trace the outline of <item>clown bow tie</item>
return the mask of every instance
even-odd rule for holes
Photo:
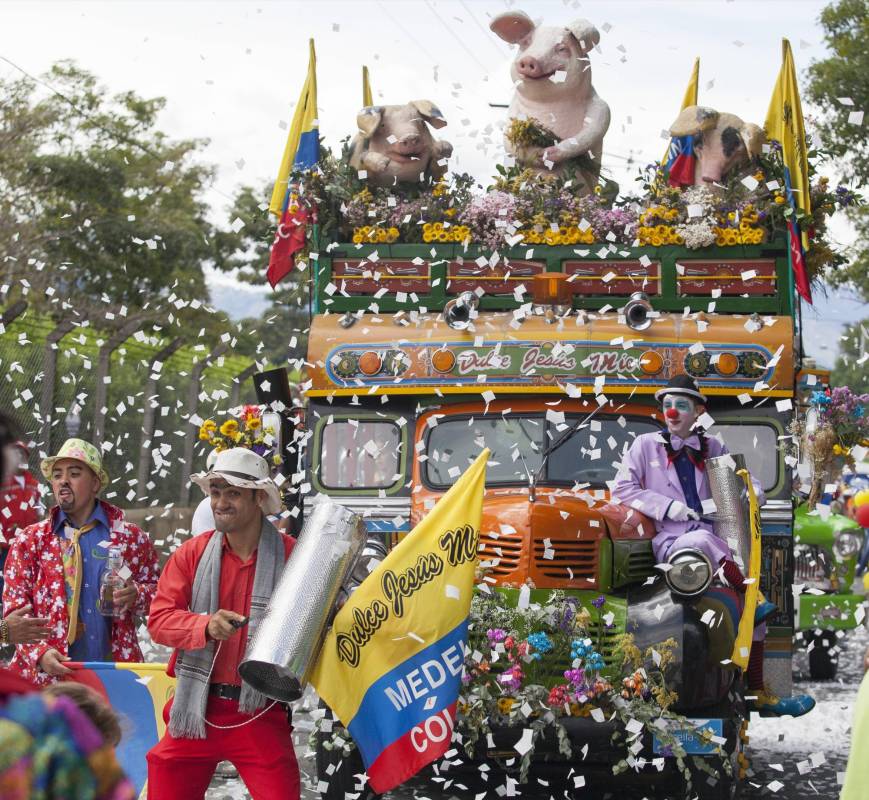
[[[695,434],[690,436],[684,440],[674,434],[670,434],[670,443],[673,450],[679,452],[684,446],[696,451],[700,451],[700,444],[699,437]]]

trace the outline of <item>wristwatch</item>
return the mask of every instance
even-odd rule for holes
[[[0,645],[6,645],[10,644],[9,627],[8,622],[3,618],[0,622]]]

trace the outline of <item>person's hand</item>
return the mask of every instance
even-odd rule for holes
[[[63,677],[72,674],[72,670],[64,666],[63,662],[70,661],[69,657],[61,655],[57,650],[52,648],[46,651],[39,660],[39,665],[43,672],[54,677]]]
[[[113,593],[113,601],[115,605],[121,613],[127,612],[134,607],[138,599],[138,588],[132,583],[116,590]]]
[[[673,500],[666,513],[666,517],[675,521],[684,522],[690,519],[695,520],[699,519],[699,514],[680,501]]]
[[[50,632],[47,618],[40,618],[29,616],[32,612],[32,606],[28,604],[10,613],[5,619],[8,625],[10,644],[30,644],[46,639]]]
[[[242,615],[235,612],[221,609],[211,616],[208,623],[207,630],[208,635],[212,640],[223,641],[229,639],[241,629],[233,625],[232,622],[242,623],[245,619]]]

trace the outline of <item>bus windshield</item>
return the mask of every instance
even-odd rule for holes
[[[530,477],[539,471],[543,454],[550,443],[557,441],[579,418],[567,415],[563,423],[553,424],[540,414],[471,417],[467,416],[443,419],[429,432],[423,471],[426,483],[435,488],[449,488],[484,446],[491,450],[486,485],[527,485]],[[589,484],[594,487],[602,487],[614,477],[623,453],[637,435],[657,430],[659,426],[653,420],[620,417],[593,419],[550,454],[539,482],[560,485]]]

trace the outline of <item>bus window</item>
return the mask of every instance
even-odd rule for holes
[[[779,469],[778,430],[770,424],[739,424],[717,423],[708,432],[709,436],[719,435],[730,452],[743,454],[748,469],[754,478],[759,481],[764,491],[768,492],[775,488],[778,482]]]
[[[617,466],[626,450],[637,435],[660,430],[660,426],[649,419],[625,418],[623,426],[614,418],[605,418],[591,421],[587,426],[574,433],[549,456],[546,480],[553,483],[584,484],[601,487],[615,478]],[[551,441],[557,441],[564,432],[550,426]],[[577,422],[577,417],[568,417],[565,422],[569,427]]]
[[[400,479],[401,433],[398,425],[390,421],[361,420],[336,420],[322,426],[321,445],[319,455],[319,480],[325,489],[385,489],[391,487]]]
[[[499,417],[458,417],[441,421],[429,434],[424,465],[426,481],[434,488],[446,488],[452,485],[484,447],[491,449],[486,478],[487,485],[506,484],[528,484],[528,476],[540,467],[544,422],[541,416],[516,416],[507,418]]]

